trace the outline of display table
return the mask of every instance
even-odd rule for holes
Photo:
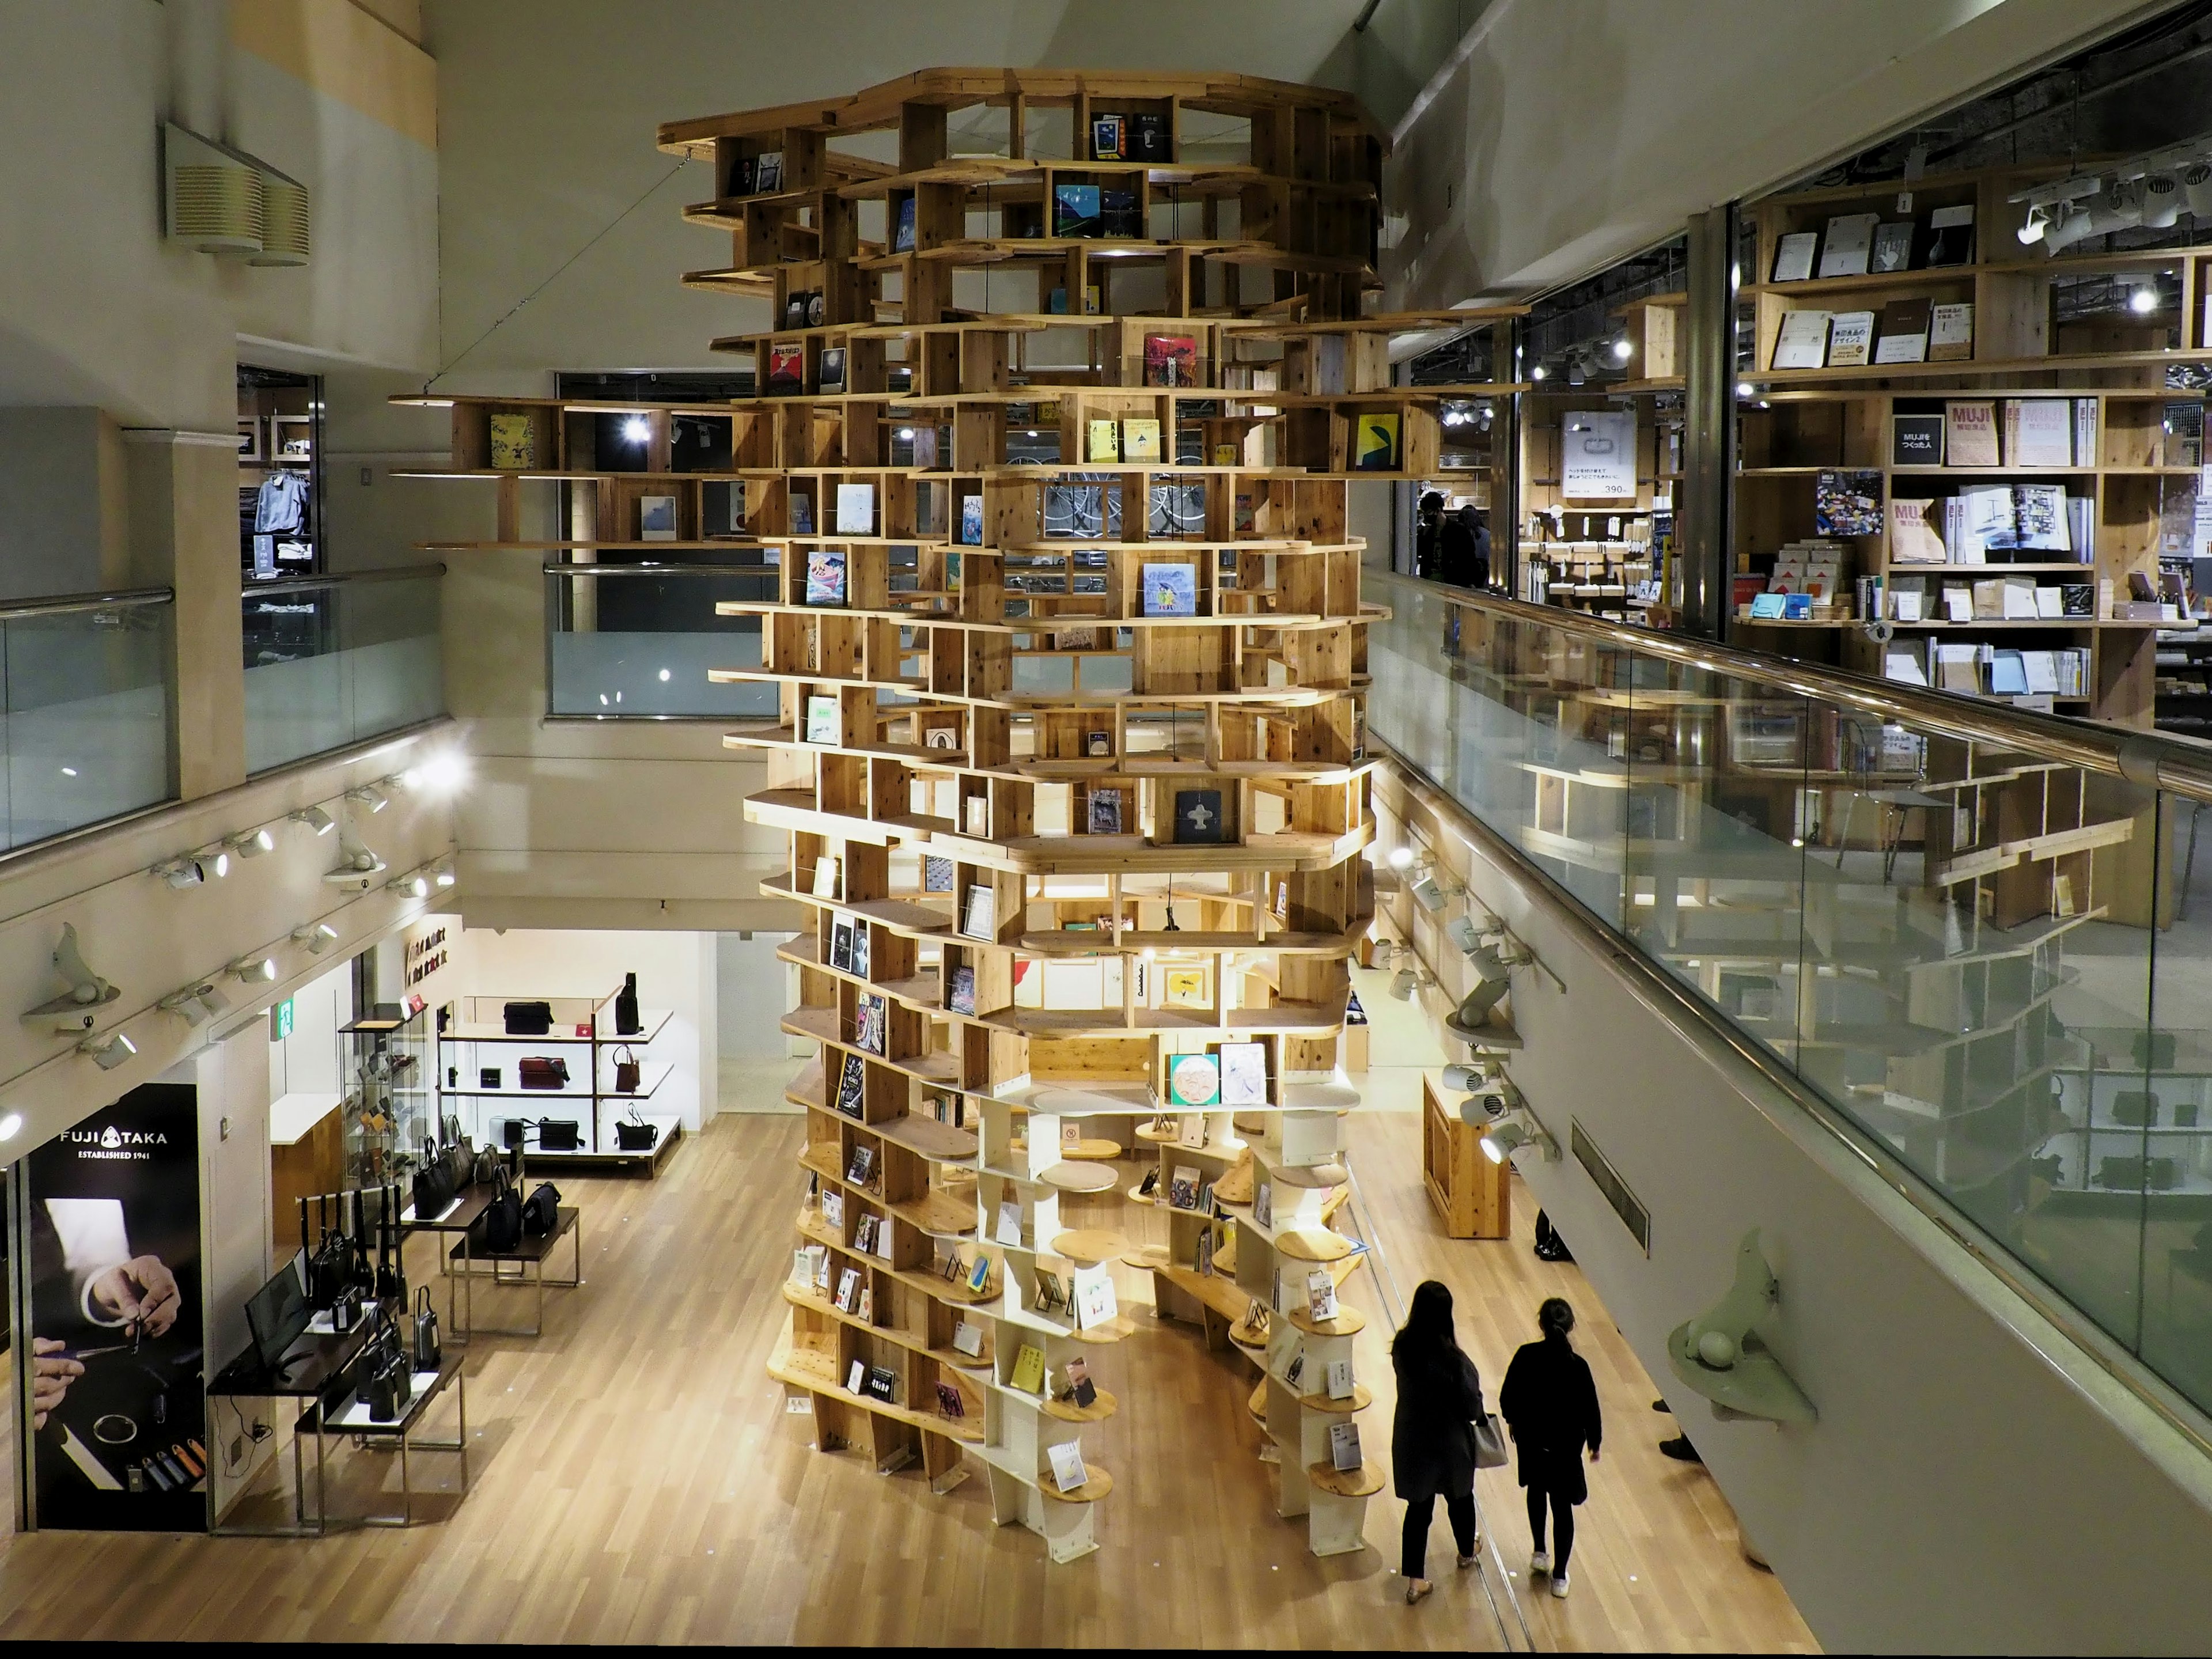
[[[298,1345],[294,1359],[279,1372],[270,1370],[250,1347],[218,1372],[207,1388],[210,1399],[299,1399],[314,1401],[331,1387],[356,1358],[368,1338],[367,1322],[343,1334],[311,1335]],[[310,1524],[305,1505],[306,1486],[299,1437],[295,1432],[293,1445],[294,1526],[269,1528],[228,1526],[210,1517],[210,1533],[224,1535],[296,1537],[322,1535],[325,1530],[319,1498],[318,1518]]]
[[[461,1189],[447,1209],[435,1217],[419,1218],[410,1206],[401,1212],[400,1224],[404,1231],[418,1231],[441,1236],[458,1235],[465,1244],[471,1229],[476,1226],[496,1194],[496,1187],[477,1182]],[[449,1284],[448,1328],[454,1327],[460,1291],[457,1285]],[[452,1329],[451,1340],[465,1342],[466,1333]],[[441,1272],[450,1274],[449,1258],[441,1258]]]
[[[453,1322],[462,1339],[477,1333],[535,1337],[542,1334],[544,1325],[545,1294],[548,1288],[573,1288],[580,1285],[580,1211],[563,1205],[558,1208],[556,1226],[548,1234],[526,1237],[509,1250],[489,1250],[478,1234],[465,1234],[448,1252],[449,1261],[459,1264],[454,1274],[461,1288],[461,1309]],[[488,1263],[494,1283],[534,1283],[537,1290],[537,1319],[532,1328],[477,1328],[472,1322],[473,1283],[485,1275],[477,1268],[477,1263]],[[544,1264],[562,1237],[574,1238],[572,1276],[564,1279],[545,1278]],[[517,1270],[510,1279],[504,1270],[511,1267]]]
[[[458,1452],[460,1458],[462,1494],[469,1489],[465,1376],[461,1357],[447,1354],[436,1372],[414,1372],[412,1397],[396,1418],[387,1422],[373,1418],[368,1401],[356,1395],[341,1406],[331,1407],[318,1400],[301,1413],[295,1429],[295,1454],[301,1436],[313,1434],[316,1449],[316,1533],[327,1531],[326,1443],[331,1435],[353,1436],[368,1443],[396,1443],[402,1472],[402,1506],[399,1514],[368,1514],[355,1518],[351,1524],[374,1526],[412,1525],[411,1449]],[[458,1412],[458,1431],[452,1440],[430,1440],[419,1432],[432,1403],[450,1388],[454,1394]]]

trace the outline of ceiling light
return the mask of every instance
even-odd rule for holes
[[[154,867],[152,873],[162,878],[171,888],[180,890],[201,884],[206,880],[206,873],[198,860],[185,859],[171,860]]]
[[[621,435],[624,441],[632,445],[643,445],[649,441],[651,431],[649,422],[644,416],[632,415],[623,420],[621,428]]]
[[[441,888],[450,888],[457,884],[457,873],[453,866],[449,863],[440,866],[435,873],[435,884]]]
[[[2154,284],[2145,284],[2134,287],[2130,293],[2128,302],[2129,309],[2136,314],[2146,314],[2157,310],[2159,302],[2156,289]]]
[[[2171,171],[2148,174],[2142,182],[2142,199],[2141,222],[2147,228],[2167,228],[2175,225],[2185,199],[2177,178]]]
[[[387,890],[404,893],[417,898],[426,897],[429,891],[429,882],[424,875],[419,872],[398,877],[386,883]]]
[[[1625,336],[1613,342],[1612,348],[1613,356],[1617,362],[1625,363],[1630,360],[1633,353],[1632,342]]]
[[[11,1112],[0,1118],[0,1140],[12,1139],[20,1133],[23,1121],[21,1114]]]
[[[2089,211],[2077,203],[2067,203],[2045,234],[2045,243],[2047,252],[2055,254],[2092,234],[2092,219]]]
[[[1749,381],[1739,381],[1736,386],[1736,395],[1741,398],[1747,398],[1753,396],[1755,388]]]
[[[194,986],[171,994],[159,1000],[156,1006],[160,1011],[178,1015],[184,1019],[188,1027],[196,1028],[210,1018],[210,1012],[200,1000],[202,987]]]
[[[90,1056],[102,1070],[112,1070],[125,1063],[137,1054],[136,1047],[126,1035],[118,1032],[103,1040],[98,1037],[88,1037],[77,1045],[77,1052]]]
[[[226,994],[215,984],[208,983],[198,988],[196,997],[210,1018],[218,1017],[228,1009],[230,1003]]]
[[[380,812],[389,803],[389,796],[375,784],[363,786],[347,791],[345,799],[355,803],[367,805],[371,814]]]
[[[248,983],[273,981],[276,977],[276,964],[272,957],[241,957],[228,965],[226,971],[243,982]]]
[[[658,678],[660,682],[666,683],[672,679],[672,672],[668,669],[664,667],[659,671]]]
[[[319,806],[316,806],[288,814],[288,821],[303,824],[309,828],[319,836],[328,833],[334,827],[335,820]]]
[[[2031,246],[2042,240],[2051,222],[2051,210],[2045,204],[2031,204],[2025,222],[2016,234],[2018,240],[2024,246]]]
[[[1547,377],[1547,371],[1542,364],[1537,364],[1531,372],[1531,379],[1540,382]]]
[[[1393,869],[1402,871],[1411,866],[1414,861],[1414,853],[1409,846],[1401,845],[1393,849],[1388,855],[1388,861]]]
[[[243,832],[225,840],[224,846],[228,851],[234,852],[242,859],[252,859],[274,849],[275,844],[273,835],[266,827],[252,831]]]
[[[328,924],[320,922],[295,929],[290,935],[292,942],[307,949],[311,956],[319,956],[339,938],[337,931]]]
[[[2193,216],[2202,218],[2212,214],[2212,160],[2200,159],[2191,163],[2182,171],[2179,179],[2189,210]]]
[[[1557,1141],[1538,1121],[1523,1101],[1512,1104],[1486,1133],[1480,1143],[1482,1153],[1494,1164],[1506,1164],[1513,1152],[1523,1146],[1534,1146],[1547,1163],[1559,1161],[1561,1155]]]
[[[229,866],[229,854],[224,851],[216,851],[210,860],[203,860],[203,867],[214,877],[219,879],[227,876]]]

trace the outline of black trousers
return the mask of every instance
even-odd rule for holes
[[[1433,1497],[1407,1501],[1403,1526],[1401,1571],[1407,1579],[1425,1578],[1425,1553],[1435,1500]],[[1477,1518],[1474,1498],[1471,1492],[1445,1498],[1447,1511],[1460,1554],[1471,1557],[1475,1552]]]
[[[1533,1485],[1526,1488],[1527,1509],[1534,1550],[1545,1549],[1547,1499],[1548,1495],[1555,1548],[1552,1557],[1552,1573],[1561,1577],[1566,1576],[1575,1534],[1572,1503],[1565,1496]]]

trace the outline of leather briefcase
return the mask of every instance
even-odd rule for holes
[[[524,1057],[517,1061],[518,1079],[520,1088],[526,1090],[559,1090],[570,1080],[566,1060],[557,1057]]]
[[[552,1021],[551,1006],[550,1001],[507,1001],[502,1009],[505,1034],[512,1036],[544,1036],[550,1032]]]
[[[580,1144],[580,1126],[577,1121],[542,1119],[538,1121],[539,1144],[541,1150],[548,1152],[574,1152],[579,1150]]]

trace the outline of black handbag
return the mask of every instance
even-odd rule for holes
[[[636,984],[636,975],[633,972],[626,975],[624,985],[615,999],[616,1034],[619,1036],[638,1035],[642,1030]]]
[[[641,1066],[633,1050],[626,1044],[615,1048],[613,1058],[615,1093],[635,1094],[641,1079]]]
[[[645,1121],[634,1107],[626,1118],[619,1121],[615,1125],[617,1150],[628,1152],[650,1152],[657,1144],[659,1125]]]
[[[370,1420],[385,1423],[396,1421],[412,1400],[412,1377],[404,1358],[391,1358],[380,1365],[370,1376],[364,1395],[368,1402]]]
[[[557,1227],[560,1195],[557,1188],[550,1182],[542,1182],[536,1188],[523,1206],[521,1223],[524,1233],[537,1237],[550,1236]]]
[[[484,1246],[494,1253],[511,1250],[522,1241],[523,1202],[503,1170],[498,1177],[498,1191],[483,1214],[480,1223]]]
[[[412,1194],[414,1212],[417,1221],[431,1221],[442,1215],[453,1202],[456,1190],[443,1158],[438,1154],[434,1143],[426,1142],[423,1161],[412,1177]]]
[[[549,1152],[574,1152],[579,1150],[580,1144],[580,1125],[577,1121],[542,1119],[538,1123],[540,1149]]]
[[[509,1001],[503,1006],[503,1023],[505,1034],[512,1036],[544,1036],[550,1031],[552,1021],[551,1006],[550,1001]]]
[[[495,1181],[505,1164],[498,1150],[488,1146],[475,1151],[471,1177],[475,1184],[484,1184]]]
[[[438,1322],[432,1303],[429,1286],[418,1288],[415,1300],[411,1353],[413,1368],[419,1371],[434,1371],[440,1369],[442,1358]]]
[[[319,1223],[323,1228],[317,1251],[309,1266],[308,1301],[317,1310],[331,1310],[353,1283],[352,1249],[343,1232],[328,1230],[327,1195],[318,1198]]]

